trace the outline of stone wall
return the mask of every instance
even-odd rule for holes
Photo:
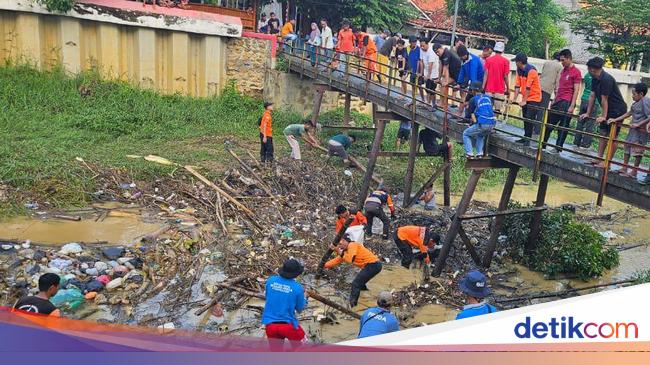
[[[262,98],[264,94],[265,76],[268,70],[271,66],[271,42],[264,39],[253,38],[245,36],[241,38],[233,38],[228,40],[227,45],[226,76],[227,82],[234,82],[238,91],[246,95],[258,98]]]

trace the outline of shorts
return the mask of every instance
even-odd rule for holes
[[[640,128],[630,129],[628,134],[626,138],[626,142],[632,143],[644,146],[649,142],[650,138],[650,133],[645,131],[645,125]],[[626,154],[630,154],[632,156],[643,156],[645,149],[640,147],[625,144],[624,149]]]
[[[434,80],[428,79],[430,80],[426,80],[426,88],[428,93],[430,94],[434,94],[437,85]]]
[[[301,341],[301,342],[305,340],[305,332],[299,325],[298,328],[294,328],[292,324],[286,323],[272,323],[265,326],[265,330],[267,338],[276,339],[286,339],[290,341]]]
[[[605,136],[609,136],[611,129],[612,124],[608,124],[605,122],[601,123],[600,122],[599,128],[600,134]],[[617,138],[619,134],[621,129],[621,125],[620,123],[616,123],[616,131],[614,137],[615,138]]]
[[[405,77],[408,73],[408,71],[404,70],[400,70],[398,73],[400,78],[402,79],[406,78]]]
[[[410,129],[406,129],[400,128],[398,131],[397,135],[397,139],[406,140],[408,140],[410,137],[411,131]]]
[[[418,76],[417,74],[413,73],[411,73],[410,76],[410,82],[414,85],[417,81],[417,85],[422,85],[424,82],[424,80],[422,76]]]

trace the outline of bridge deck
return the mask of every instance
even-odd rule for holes
[[[329,72],[322,67],[313,67],[307,62],[301,63],[299,56],[287,56],[291,58],[290,70],[298,73],[337,90],[361,97],[409,120],[413,119],[412,107],[408,106],[410,100],[398,98],[398,88],[391,88],[391,96],[386,86],[366,82],[364,77],[351,73],[348,80],[343,72]],[[599,191],[603,169],[586,164],[586,158],[563,150],[560,154],[543,153],[539,168],[539,172],[568,182],[595,192]],[[492,156],[523,167],[535,169],[537,149],[533,142],[534,149],[513,142],[519,138],[513,135],[523,136],[523,130],[513,125],[499,123],[490,137],[488,143],[488,153]],[[609,173],[604,195],[646,210],[650,210],[650,186],[638,184],[634,179]],[[434,112],[418,107],[415,117],[415,122],[442,134],[444,113],[440,111]],[[449,117],[449,137],[457,141],[462,141],[462,132],[468,125]]]

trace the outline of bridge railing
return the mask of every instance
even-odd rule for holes
[[[411,120],[415,121],[418,108],[423,107],[432,112],[437,110],[443,112],[443,141],[448,142],[449,120],[453,119],[460,122],[467,122],[466,118],[453,112],[451,102],[464,103],[466,91],[458,85],[442,85],[441,91],[428,89],[425,84],[419,84],[420,75],[416,75],[415,82],[411,82],[411,73],[407,63],[406,71],[397,68],[395,62],[383,63],[378,60],[353,53],[346,53],[329,50],[319,46],[284,44],[283,51],[287,56],[290,69],[292,64],[300,63],[300,73],[304,74],[305,70],[309,70],[317,75],[327,77],[332,82],[333,72],[343,72],[347,93],[350,89],[350,77],[365,79],[365,89],[361,97],[367,99],[370,86],[385,90],[387,108],[393,96],[408,102],[407,106],[411,107]],[[597,204],[601,206],[611,166],[615,165],[623,169],[650,174],[650,169],[613,158],[619,145],[643,151],[641,155],[642,159],[649,156],[650,147],[622,140],[618,129],[630,131],[631,126],[621,123],[611,125],[609,134],[605,135],[570,127],[571,121],[580,117],[576,114],[553,110],[547,107],[529,106],[543,113],[540,121],[509,113],[511,106],[518,103],[507,98],[499,100],[505,103],[505,112],[495,111],[507,125],[517,121],[539,126],[540,133],[537,138],[528,137],[512,132],[498,123],[493,130],[508,135],[518,137],[536,145],[536,157],[532,175],[537,178],[540,166],[545,157],[544,148],[549,146],[566,153],[586,158],[592,159],[595,166],[603,169],[601,176]],[[606,147],[602,156],[591,154],[586,151],[578,151],[549,142],[544,142],[544,136],[549,128],[575,136],[580,135],[594,139]],[[550,114],[571,118],[568,127],[549,124],[548,119]],[[425,93],[434,94],[439,101],[431,105],[418,97],[418,90]],[[395,86],[411,87],[411,93]],[[594,128],[599,125],[593,117],[585,118],[594,122]],[[382,80],[374,81],[376,75],[381,76]],[[458,92],[462,97],[455,97]]]

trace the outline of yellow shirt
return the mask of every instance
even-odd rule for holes
[[[282,28],[281,33],[282,37],[284,37],[289,34],[292,33],[294,33],[293,24],[290,22],[286,22]]]

